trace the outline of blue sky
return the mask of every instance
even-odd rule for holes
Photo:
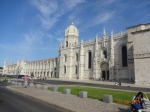
[[[126,31],[127,27],[146,23],[150,23],[150,0],[0,0],[0,66],[3,66],[4,60],[7,59],[7,63],[10,64],[12,60],[15,64],[19,60],[23,59],[27,61],[37,60],[49,58],[57,57],[58,53],[58,49],[60,41],[64,39],[64,33],[66,28],[73,22],[79,30],[79,43],[82,38],[85,42],[86,41],[94,39],[98,33],[99,38],[101,37],[103,28],[105,27],[106,33],[109,36],[112,29],[114,33],[118,33],[121,31]]]

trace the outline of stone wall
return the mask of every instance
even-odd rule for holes
[[[135,82],[138,84],[150,84],[150,73],[149,75],[150,71],[150,29],[147,24],[147,27],[141,26],[145,29],[138,30],[132,33],[134,36],[134,56],[135,72]]]

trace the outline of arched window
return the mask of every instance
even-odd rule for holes
[[[77,64],[75,67],[75,74],[77,74]]]
[[[64,73],[66,73],[66,66],[64,64]]]
[[[68,41],[66,41],[66,47],[68,47]]]
[[[64,58],[64,62],[68,61],[67,60],[67,55],[65,53]]]
[[[92,52],[90,50],[88,53],[88,68],[90,69],[91,68],[92,60]]]
[[[122,46],[122,65],[123,67],[127,67],[128,66],[127,59],[127,47],[126,46]]]
[[[107,58],[107,51],[105,50],[104,52],[103,50],[104,58]]]
[[[78,61],[78,53],[76,53],[76,61]]]

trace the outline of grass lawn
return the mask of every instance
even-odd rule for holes
[[[76,95],[80,94],[79,93],[79,91],[87,91],[88,93],[88,98],[90,98],[100,100],[102,101],[103,95],[108,94],[113,96],[113,102],[116,103],[128,105],[132,104],[131,103],[131,101],[133,97],[134,96],[138,93],[136,92],[121,91],[117,90],[106,89],[96,88],[89,87],[75,86],[62,86],[58,88],[59,93],[60,92],[63,92],[64,89],[71,89],[71,94]],[[147,95],[150,99],[150,94],[148,94]],[[51,89],[50,87],[49,89]]]
[[[7,80],[12,78],[6,77],[0,77],[0,79],[2,79]]]

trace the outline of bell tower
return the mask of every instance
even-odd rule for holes
[[[65,36],[64,47],[68,47],[78,44],[78,38],[79,32],[76,27],[75,27],[73,23],[65,30]]]

